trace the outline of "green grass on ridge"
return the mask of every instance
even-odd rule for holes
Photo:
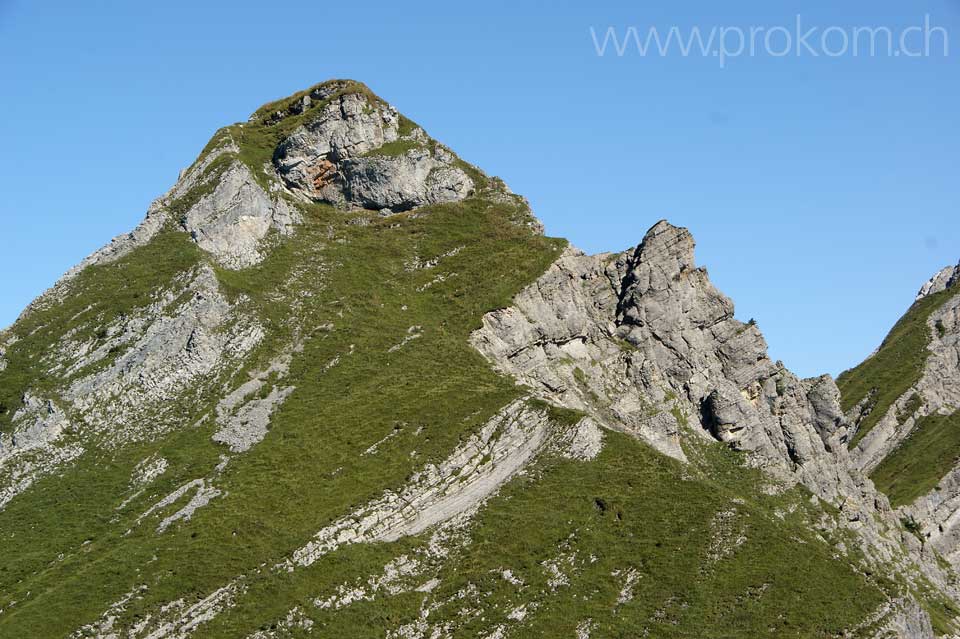
[[[915,303],[891,330],[875,354],[856,367],[841,374],[836,380],[842,396],[842,408],[846,413],[864,399],[869,397],[869,414],[859,422],[857,431],[849,443],[851,448],[857,445],[887,412],[896,400],[910,389],[920,378],[929,352],[927,348],[931,338],[931,332],[927,324],[930,314],[958,292],[954,289],[949,289],[921,299]]]
[[[246,454],[235,456],[217,483],[226,494],[195,514],[194,518],[157,536],[155,517],[136,527],[133,520],[152,503],[186,481],[210,474],[224,448],[211,441],[212,422],[178,431],[151,446],[139,445],[101,454],[91,452],[58,477],[44,478],[0,513],[5,558],[0,573],[0,608],[19,602],[0,616],[0,636],[58,637],[93,619],[129,589],[145,581],[151,586],[142,599],[130,604],[127,620],[190,592],[203,597],[232,577],[281,560],[323,526],[389,489],[399,487],[428,461],[444,459],[460,440],[521,393],[512,380],[497,375],[467,341],[487,311],[508,305],[513,295],[547,268],[565,243],[541,237],[510,221],[519,215],[512,207],[472,200],[359,224],[348,214],[323,206],[309,207],[296,235],[277,246],[260,266],[242,271],[218,271],[225,292],[261,321],[269,334],[257,358],[262,366],[287,343],[296,325],[308,338],[284,382],[297,387],[274,417],[268,437]],[[170,460],[170,470],[146,493],[118,512],[134,464],[153,452]],[[118,263],[114,270],[122,280],[163,263],[162,243]],[[216,404],[216,397],[189,398],[181,406],[184,425],[194,424]],[[461,247],[434,269],[408,270],[414,256],[436,257]],[[374,457],[359,454],[399,426],[401,432]],[[422,327],[423,337],[390,354],[414,324]],[[307,585],[314,591],[338,575],[314,576]],[[84,295],[66,303],[81,309],[94,300]],[[251,615],[273,614],[270,603],[250,610]],[[99,282],[101,270],[88,272]],[[339,365],[326,368],[339,355]]]
[[[463,625],[463,636],[482,636],[482,630],[501,622],[509,627],[508,612],[525,603],[536,602],[520,636],[572,637],[583,620],[593,619],[594,636],[680,638],[835,637],[871,612],[884,599],[880,587],[863,579],[851,562],[815,536],[814,513],[803,490],[796,489],[780,496],[763,495],[761,472],[742,467],[742,457],[718,444],[705,446],[701,477],[628,435],[607,432],[602,453],[589,463],[547,457],[537,471],[515,479],[479,514],[471,534],[472,542],[456,555],[434,596],[453,598],[432,615],[437,621],[456,620],[463,603],[453,596],[473,584],[485,595],[482,611]],[[555,561],[570,583],[551,587],[546,565]],[[617,601],[629,571],[637,575],[630,600],[618,606]],[[500,576],[506,568],[525,584],[514,587]]]
[[[878,488],[887,495],[894,507],[908,504],[935,488],[938,483],[960,460],[960,410],[949,415],[932,414],[919,419],[908,437],[877,466],[870,476]]]
[[[11,417],[21,407],[23,393],[30,388],[41,393],[51,392],[66,381],[63,377],[48,374],[50,350],[63,335],[72,332],[75,341],[99,337],[97,332],[115,320],[156,301],[156,295],[166,289],[175,277],[197,264],[201,253],[186,234],[169,229],[160,232],[151,242],[113,263],[91,266],[78,273],[67,285],[67,294],[61,304],[42,302],[37,308],[25,313],[10,330],[19,338],[7,351],[8,367],[0,373],[0,403],[4,408],[0,413],[0,432],[9,430]]]

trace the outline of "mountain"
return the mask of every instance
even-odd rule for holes
[[[950,393],[957,389],[955,273],[937,276],[873,358],[840,378],[800,379],[769,358],[758,325],[736,320],[733,305],[695,263],[691,233],[661,220],[628,251],[590,256],[547,236],[524,199],[459,157],[360,83],[335,79],[258,109],[248,121],[221,129],[168,193],[154,202],[141,225],[84,260],[0,334],[0,636],[45,638],[508,637],[935,637],[957,633],[960,604],[949,525],[950,513],[951,456],[933,474],[926,461],[950,435]],[[910,417],[888,423],[908,405]]]

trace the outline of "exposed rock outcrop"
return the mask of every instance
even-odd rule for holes
[[[341,545],[377,541],[395,541],[406,536],[419,534],[430,527],[476,509],[483,501],[493,495],[502,484],[527,465],[546,442],[550,434],[548,417],[541,411],[532,409],[519,399],[505,408],[482,428],[479,433],[465,442],[447,459],[437,466],[430,465],[412,477],[410,483],[400,493],[388,492],[383,497],[319,531],[312,540],[294,553],[286,568],[306,567]]]
[[[755,324],[735,320],[732,303],[711,285],[705,270],[694,267],[692,236],[685,230],[660,221],[638,247],[617,255],[588,256],[569,248],[538,282],[518,295],[513,307],[486,315],[483,328],[473,336],[474,345],[501,369],[539,390],[547,400],[604,416],[608,426],[637,434],[663,453],[684,460],[681,438],[684,424],[703,426],[690,431],[752,452],[754,462],[784,477],[797,477],[817,493],[836,499],[839,493],[834,467],[846,433],[835,384],[828,376],[802,381],[766,356],[766,344]],[[842,490],[855,493],[860,488],[851,480]]]
[[[28,488],[34,480],[75,460],[85,450],[67,435],[80,434],[103,449],[116,448],[132,442],[153,440],[178,427],[182,414],[176,402],[214,384],[219,377],[244,360],[263,338],[263,328],[240,313],[224,298],[212,269],[205,266],[184,274],[171,290],[160,293],[154,303],[114,321],[96,336],[80,339],[70,331],[46,354],[53,379],[71,380],[59,390],[57,403],[27,392],[23,407],[12,417],[13,430],[0,435],[0,481],[4,486],[0,506]]]
[[[292,235],[295,226],[300,220],[300,215],[279,196],[271,196],[262,189],[248,168],[239,161],[234,161],[218,178],[210,193],[204,196],[182,216],[181,224],[201,248],[215,256],[221,264],[230,268],[243,268],[258,264],[264,257],[260,246],[271,230],[283,235]]]
[[[916,296],[916,300],[929,296],[952,287],[960,282],[960,263],[956,266],[949,266],[942,269],[923,285]]]
[[[24,405],[13,415],[13,422],[18,426],[11,434],[0,434],[0,463],[14,453],[25,453],[37,448],[42,448],[57,440],[70,427],[70,423],[63,411],[53,401],[41,399],[28,392],[24,398]]]
[[[82,354],[74,358],[64,357],[77,370],[83,370],[104,360],[112,350],[121,349],[123,353],[100,371],[79,378],[64,391],[64,397],[71,401],[73,409],[80,412],[89,426],[108,435],[110,445],[118,445],[126,441],[154,437],[164,432],[163,414],[173,412],[173,420],[177,417],[173,399],[201,384],[210,382],[232,362],[240,362],[263,338],[263,329],[254,322],[236,314],[220,290],[215,274],[209,267],[202,267],[187,281],[183,290],[175,290],[140,314],[124,318],[107,331],[111,337],[93,351],[86,352],[82,344],[64,343],[63,350]],[[187,292],[187,300],[166,313],[169,302]],[[143,427],[151,423],[153,432]]]
[[[302,348],[295,346],[289,353],[285,353],[275,360],[264,370],[253,373],[250,379],[242,384],[219,402],[216,409],[216,422],[220,428],[213,436],[213,440],[228,445],[233,452],[245,452],[261,441],[266,436],[273,413],[295,389],[293,386],[281,386],[269,383],[271,379],[278,382],[286,376],[294,354],[301,352]],[[269,391],[263,392],[269,385]]]
[[[12,499],[27,489],[39,478],[74,460],[84,452],[84,448],[76,442],[63,442],[64,436],[75,428],[61,407],[51,400],[38,397],[28,392],[24,398],[24,404],[13,416],[14,429],[8,433],[0,433],[0,510]]]
[[[312,199],[340,206],[397,212],[429,204],[462,200],[474,189],[474,183],[451,152],[428,138],[422,129],[411,124],[405,126],[395,108],[377,101],[362,93],[347,93],[333,98],[278,147],[275,162],[284,182],[292,189]]]
[[[840,407],[840,392],[829,375],[803,381],[767,357],[765,341],[754,323],[736,321],[732,303],[712,286],[704,270],[694,265],[692,236],[685,230],[661,221],[652,228],[639,246],[619,254],[590,256],[569,248],[538,281],[516,296],[513,306],[488,314],[471,341],[501,371],[512,375],[552,403],[589,412],[607,427],[635,434],[665,454],[685,460],[683,437],[711,437],[750,453],[751,462],[787,484],[800,483],[842,511],[844,525],[855,533],[870,560],[909,566],[901,563],[905,547],[928,579],[945,587],[948,577],[902,530],[886,499],[856,467],[846,449],[849,425]],[[928,616],[911,603],[888,621],[887,630],[897,636],[930,636]]]

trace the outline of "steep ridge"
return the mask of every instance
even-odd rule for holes
[[[221,129],[169,192],[154,202],[141,225],[83,261],[0,334],[0,530],[5,558],[0,568],[0,636],[76,638],[573,636],[742,637],[933,637],[956,631],[954,572],[857,469],[857,450],[846,449],[854,428],[841,409],[837,387],[829,377],[801,381],[769,358],[758,327],[735,320],[732,305],[694,264],[691,234],[662,221],[636,247],[617,255],[588,256],[543,233],[525,201],[433,139],[360,83],[335,79],[261,108],[246,122]]]
[[[874,355],[839,378],[845,410],[857,428],[851,453],[856,465],[869,474],[923,540],[955,565],[960,559],[960,479],[957,461],[960,457],[960,293],[960,270],[959,266],[944,268],[921,288],[913,305],[897,324]]]
[[[788,485],[798,483],[840,509],[837,525],[854,529],[865,557],[896,563],[903,544],[910,547],[925,576],[946,586],[950,577],[931,561],[884,498],[858,470],[845,445],[853,429],[841,410],[839,391],[829,375],[803,381],[767,358],[765,342],[755,324],[736,321],[732,303],[709,284],[705,270],[695,268],[691,234],[662,221],[653,227],[639,246],[617,255],[587,256],[570,248],[535,284],[518,295],[516,306],[487,315],[483,329],[474,335],[474,345],[501,369],[531,386],[542,398],[591,414],[607,427],[637,435],[659,451],[685,461],[684,444],[691,437],[713,437],[738,450],[750,451],[749,462]]]

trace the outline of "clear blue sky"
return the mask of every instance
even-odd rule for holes
[[[168,188],[219,126],[245,119],[258,105],[333,76],[360,79],[461,154],[527,196],[551,235],[566,236],[586,251],[618,250],[634,245],[660,217],[691,228],[698,242],[698,258],[719,288],[734,299],[741,319],[756,318],[769,341],[771,354],[802,375],[841,371],[870,353],[933,271],[960,260],[960,124],[960,1],[826,1],[516,2],[449,3],[377,2],[36,2],[0,0],[0,169],[1,183],[0,326],[12,322],[21,309],[71,265],[141,219],[150,201]],[[926,57],[738,57],[722,68],[711,56],[597,55],[589,30],[646,28],[793,25],[798,13],[808,25],[905,27],[921,23],[926,13],[952,37],[949,55]]]

